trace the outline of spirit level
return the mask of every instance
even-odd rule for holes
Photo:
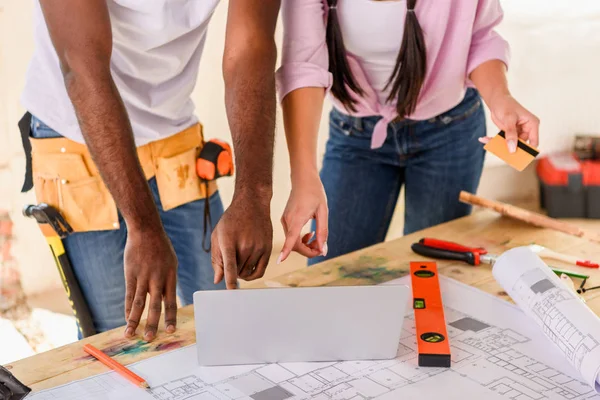
[[[451,357],[443,306],[439,283],[437,267],[435,262],[411,262],[410,267],[413,297],[413,305],[416,327],[418,350],[418,365],[424,367],[451,367]]]

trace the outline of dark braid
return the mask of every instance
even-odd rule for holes
[[[426,71],[426,47],[423,33],[415,13],[416,0],[407,0],[407,12],[402,43],[393,72],[386,86],[387,90],[391,85],[391,91],[388,97],[388,102],[397,99],[397,110],[399,118],[403,118],[411,114],[415,111],[422,86],[425,79]]]
[[[420,92],[425,78],[426,70],[426,50],[424,36],[414,10],[416,5],[416,0],[407,0],[407,12],[402,43],[393,72],[385,88],[391,88],[387,101],[390,102],[397,98],[397,111],[399,118],[404,118],[415,111]],[[348,88],[360,96],[364,93],[356,81],[351,71],[346,57],[346,53],[337,12],[337,0],[327,0],[329,8],[326,37],[329,55],[329,70],[333,76],[332,94],[349,110],[355,111],[355,102],[351,96]]]
[[[355,102],[347,88],[349,88],[358,95],[362,95],[363,91],[356,81],[351,71],[346,55],[346,49],[344,43],[337,13],[337,0],[327,0],[329,8],[326,35],[326,39],[329,56],[329,70],[333,76],[333,84],[331,90],[332,94],[348,109],[352,111],[356,111],[354,106]]]

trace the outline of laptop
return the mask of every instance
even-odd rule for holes
[[[205,366],[271,363],[393,359],[397,354],[404,318],[411,290],[405,285],[379,285],[374,286],[321,287],[305,288],[278,288],[195,292],[194,297],[195,322],[199,365]]]

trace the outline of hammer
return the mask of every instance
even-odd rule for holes
[[[39,226],[50,247],[70,304],[72,308],[80,333],[84,338],[96,334],[96,332],[87,303],[84,297],[62,242],[62,240],[74,231],[57,209],[45,203],[35,205],[27,205],[23,210],[24,216],[35,219]]]

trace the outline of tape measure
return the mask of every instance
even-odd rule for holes
[[[234,172],[233,158],[231,148],[227,143],[216,139],[212,139],[205,144],[201,151],[197,160],[196,167],[197,173],[200,178],[205,181],[211,181],[224,176],[232,176]]]
[[[205,252],[209,252],[211,248],[210,243],[210,237],[207,233],[208,226],[213,229],[210,213],[210,202],[208,198],[208,182],[226,176],[232,176],[234,172],[234,167],[232,151],[230,145],[217,139],[212,139],[204,144],[196,162],[196,171],[198,176],[204,183],[206,190],[206,194],[204,214],[204,231],[203,235],[202,246]]]
[[[451,363],[450,347],[447,332],[443,306],[439,283],[437,267],[435,262],[411,262],[410,267],[413,297],[413,305],[416,327],[418,350],[418,365],[424,367],[450,367]]]

